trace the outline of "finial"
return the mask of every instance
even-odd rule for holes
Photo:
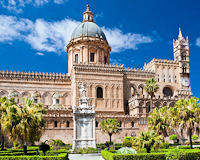
[[[178,38],[181,39],[183,38],[180,26],[179,29],[179,34]]]
[[[90,11],[89,4],[87,4],[87,8],[86,11]]]

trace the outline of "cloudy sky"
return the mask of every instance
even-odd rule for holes
[[[173,50],[172,41],[178,37],[178,29],[180,26],[184,37],[189,36],[190,46],[190,62],[192,90],[195,96],[200,97],[200,84],[198,81],[200,78],[199,64],[200,54],[200,4],[199,0],[169,0],[165,1],[157,0],[94,0],[89,0],[90,6],[95,15],[95,21],[104,31],[108,41],[112,48],[111,57],[111,63],[118,64],[123,64],[127,67],[139,68],[143,66],[144,62],[149,62],[152,58],[173,59]],[[0,70],[16,70],[23,71],[52,72],[67,73],[67,54],[65,51],[65,47],[69,41],[73,30],[82,20],[82,14],[86,7],[86,0],[0,0],[0,55],[1,57]]]

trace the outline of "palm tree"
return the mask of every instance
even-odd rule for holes
[[[199,131],[200,119],[200,106],[199,99],[194,97],[193,97],[189,99],[181,99],[177,101],[174,107],[170,107],[169,111],[171,120],[171,126],[175,127],[173,128],[179,128],[181,131],[182,136],[185,133],[189,136],[190,147],[192,150],[192,136],[195,131],[195,130]],[[185,130],[186,132],[184,132]]]
[[[168,135],[168,133],[170,129],[169,121],[170,119],[169,120],[169,115],[167,114],[168,110],[168,108],[169,107],[165,106],[161,108],[160,109],[156,108],[154,110],[150,115],[148,118],[148,125],[150,125],[150,129],[155,131],[157,133],[161,134],[165,137],[169,136]]]
[[[10,104],[6,109],[6,111],[4,112],[2,112],[1,120],[1,124],[3,133],[7,133],[10,140],[13,142],[15,148],[16,141],[17,143],[17,138],[18,132],[16,127],[17,125],[20,121],[21,120],[19,116],[20,109],[19,108],[16,104]]]
[[[151,148],[153,147],[155,148],[159,147],[162,142],[163,142],[163,138],[162,136],[158,136],[154,131],[144,131],[140,133],[139,137],[137,137],[134,139],[134,143],[138,146],[139,149],[146,149],[147,153],[150,153],[151,152]]]
[[[120,130],[120,123],[116,120],[118,119],[112,119],[111,118],[101,121],[100,125],[102,132],[104,132],[108,134],[110,138],[110,145],[112,141],[111,139],[112,135],[120,132],[121,128]]]
[[[153,78],[148,79],[145,84],[145,91],[149,94],[151,98],[150,105],[150,111],[151,109],[152,107],[153,109],[153,97],[154,97],[156,92],[158,91],[159,87],[156,83],[157,83],[154,77],[151,77]]]
[[[11,123],[11,119],[15,117],[15,106],[16,104],[13,98],[9,99],[5,98],[7,97],[3,97],[1,98],[0,99],[0,112],[1,116],[0,121],[0,126],[2,134],[2,142],[1,149],[3,150],[5,145],[4,136],[7,133],[9,133],[9,139],[13,139],[10,133],[11,133],[13,128],[10,126],[15,123]],[[12,111],[13,114],[9,114],[12,113],[9,111]]]
[[[21,111],[19,115],[20,117],[20,123],[18,124],[17,125],[18,130],[21,130],[21,135],[20,135],[22,142],[24,145],[24,154],[26,154],[26,151],[25,151],[27,143],[28,142],[31,140],[33,142],[37,136],[38,139],[38,136],[40,137],[41,134],[41,132],[40,132],[45,125],[43,117],[44,114],[46,114],[46,112],[42,105],[40,104],[35,104],[32,102],[34,101],[27,98],[25,102],[24,106],[21,107]],[[40,135],[37,135],[39,133]],[[34,133],[36,134],[33,134]]]

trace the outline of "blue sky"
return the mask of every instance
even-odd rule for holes
[[[200,53],[200,1],[198,0],[118,0],[89,0],[90,7],[94,14],[96,23],[103,29],[112,48],[111,57],[111,63],[123,64],[127,67],[139,68],[143,66],[144,62],[149,62],[152,58],[173,59],[173,50],[172,41],[178,37],[178,29],[180,26],[184,37],[189,36],[190,48],[190,64],[192,91],[196,97],[200,97],[200,85],[199,81],[200,77],[199,65]],[[86,7],[86,0],[0,0],[0,55],[1,57],[0,70],[12,70],[27,71],[67,73],[67,54],[65,51],[65,45],[69,42],[72,30],[82,21],[82,14]]]

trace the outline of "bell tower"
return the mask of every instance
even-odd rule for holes
[[[186,40],[182,35],[181,29],[179,27],[179,33],[178,38],[177,40],[173,40],[174,59],[174,60],[179,62],[179,72],[180,76],[181,90],[189,91],[191,90],[190,83],[190,75],[189,58],[189,41],[187,36]]]

